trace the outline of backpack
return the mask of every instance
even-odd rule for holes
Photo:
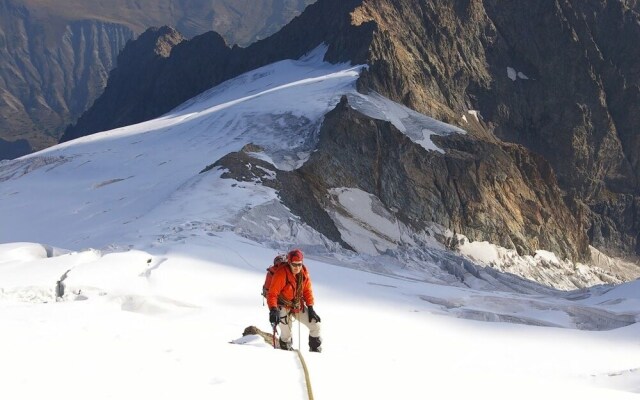
[[[287,262],[288,262],[286,254],[279,254],[274,258],[273,263],[267,270],[265,280],[262,289],[262,296],[266,298],[273,276],[277,270],[284,266],[287,266]]]

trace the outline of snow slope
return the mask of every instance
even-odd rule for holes
[[[351,188],[336,189],[333,194],[351,217],[336,220],[343,234],[361,250],[358,254],[342,251],[300,221],[279,203],[276,192],[259,184],[219,178],[222,171],[199,172],[224,155],[252,142],[266,149],[260,156],[283,170],[303,164],[314,147],[322,117],[345,95],[362,113],[389,120],[420,145],[437,152],[428,136],[459,130],[413,112],[376,95],[358,95],[353,85],[362,67],[321,63],[322,48],[300,60],[279,62],[238,77],[206,92],[159,119],[82,138],[0,165],[0,320],[2,324],[0,390],[5,398],[176,399],[301,399],[306,393],[301,368],[294,353],[275,351],[255,336],[241,339],[242,330],[252,324],[269,331],[268,312],[259,294],[266,268],[277,253],[299,245],[305,250],[323,326],[323,354],[307,353],[304,326],[294,337],[308,364],[315,399],[366,398],[556,398],[613,399],[636,398],[640,390],[640,281],[566,293],[487,268],[446,250],[429,236],[419,237],[388,215],[371,195]],[[56,293],[63,285],[65,294],[56,301]],[[430,248],[412,249],[412,242]]]
[[[24,240],[56,244],[67,248],[98,247],[110,244],[112,238],[147,228],[158,219],[139,221],[167,202],[180,203],[187,213],[190,206],[206,207],[203,203],[194,206],[191,189],[220,191],[218,178],[197,174],[204,168],[230,152],[239,150],[249,142],[262,146],[269,160],[280,169],[290,170],[301,165],[313,149],[323,115],[335,106],[343,94],[355,98],[363,112],[392,120],[401,129],[427,147],[435,148],[422,131],[445,133],[459,129],[425,117],[377,96],[363,96],[355,91],[355,82],[362,66],[334,65],[321,62],[325,49],[321,47],[303,59],[282,61],[242,75],[204,93],[158,119],[81,138],[70,143],[61,144],[15,161],[5,161],[0,164],[0,199],[3,220],[12,228],[0,231],[0,241]],[[220,213],[215,205],[206,210],[201,209],[195,214]],[[22,220],[26,214],[40,222],[25,224]],[[261,193],[259,202],[276,196],[272,193]],[[59,226],[66,226],[64,237],[56,231]],[[241,208],[234,197],[231,206]],[[237,196],[241,200],[247,197],[245,192]],[[184,215],[177,215],[185,223]]]
[[[188,241],[181,239],[125,252],[103,253],[92,250],[39,259],[22,257],[0,263],[3,286],[0,296],[0,317],[3,321],[1,374],[3,394],[13,399],[56,398],[120,398],[195,399],[230,398],[305,399],[302,370],[294,353],[277,351],[253,336],[244,346],[227,343],[239,339],[245,327],[254,324],[268,332],[268,312],[259,295],[265,263],[275,252],[227,232],[209,236],[205,229]],[[505,311],[559,326],[569,323],[567,316],[535,306],[535,301],[560,304],[560,299],[515,297],[497,292],[481,292],[368,273],[308,258],[317,300],[316,308],[323,319],[323,354],[306,353],[306,332],[303,326],[301,346],[294,331],[295,345],[300,346],[309,369],[315,399],[359,397],[381,399],[396,395],[411,398],[553,398],[614,399],[635,398],[640,390],[638,324],[601,332],[532,325],[450,318],[432,298],[449,307],[469,306],[479,309],[490,303],[500,303]],[[601,298],[623,299],[638,310],[638,284],[617,288],[629,293],[607,293]],[[54,281],[69,268],[64,301],[54,301]]]

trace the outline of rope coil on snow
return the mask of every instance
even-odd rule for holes
[[[308,369],[305,361],[299,349],[295,350],[297,354],[303,368],[305,379],[307,390],[308,398],[309,400],[313,400],[313,396],[310,379]]]

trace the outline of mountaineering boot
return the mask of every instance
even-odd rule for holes
[[[280,349],[290,351],[288,350],[292,350],[292,341],[286,342],[281,339],[279,339],[279,341]]]
[[[319,352],[319,354],[322,350],[321,347],[321,343],[322,341],[320,337],[315,337],[309,336],[309,342],[310,352]]]

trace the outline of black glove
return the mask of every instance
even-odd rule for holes
[[[314,311],[313,306],[309,306],[308,308],[308,312],[309,322],[314,322],[311,320],[315,319],[317,323],[318,322],[321,322],[321,320],[317,313]]]
[[[269,320],[272,326],[277,325],[279,322],[280,317],[279,312],[280,311],[276,308],[271,308],[269,314]]]

